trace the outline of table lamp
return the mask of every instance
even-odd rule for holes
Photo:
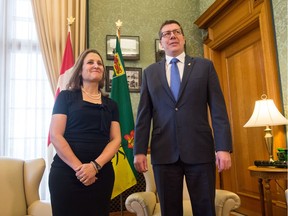
[[[265,136],[264,136],[268,153],[269,153],[269,160],[270,162],[274,162],[273,157],[273,139],[272,130],[269,126],[282,125],[286,125],[288,124],[288,120],[279,112],[272,99],[267,99],[267,95],[263,94],[261,97],[261,100],[256,100],[254,110],[252,115],[248,121],[244,126],[245,127],[266,127],[264,131],[265,132]]]

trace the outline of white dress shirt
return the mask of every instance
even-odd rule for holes
[[[178,56],[177,57],[173,57],[166,55],[166,76],[169,87],[170,87],[170,78],[171,70],[171,66],[170,62],[172,58],[176,58],[180,61],[177,62],[178,70],[179,68],[180,78],[181,82],[182,80],[184,70],[185,56],[185,52],[182,53]]]

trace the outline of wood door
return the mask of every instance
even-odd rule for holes
[[[253,112],[255,101],[260,100],[263,93],[267,94],[269,99],[271,97],[281,110],[280,88],[278,78],[275,47],[273,39],[273,35],[271,19],[271,15],[269,9],[269,1],[236,0],[217,0],[195,23],[201,28],[207,29],[208,34],[207,38],[204,42],[204,55],[213,61],[218,74],[223,91],[230,120],[233,140],[232,168],[227,172],[222,173],[217,184],[221,188],[235,192],[241,197],[241,207],[237,210],[246,215],[256,216],[261,214],[257,179],[251,177],[247,168],[253,164],[255,160],[268,160],[269,158],[265,145],[264,134],[264,128],[243,128],[243,126],[248,120]],[[280,181],[276,183],[271,181],[271,189],[273,201],[273,210],[275,215],[286,215],[285,197],[283,189],[287,188],[287,182]],[[274,153],[276,147],[285,146],[285,135],[282,127],[273,127],[275,142]]]

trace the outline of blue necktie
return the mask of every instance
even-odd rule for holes
[[[180,82],[181,84],[179,70],[177,64],[178,61],[180,61],[176,58],[173,58],[170,62],[171,66],[171,70],[170,83],[170,87],[176,101],[178,99],[178,95],[180,87]]]

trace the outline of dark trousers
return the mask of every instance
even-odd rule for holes
[[[188,190],[190,197],[193,213],[194,216],[215,216],[215,163],[201,164],[186,164],[179,160],[176,163],[170,164],[153,165],[153,169],[154,173],[157,190],[159,196],[162,216],[183,216],[183,179],[185,175]]]

